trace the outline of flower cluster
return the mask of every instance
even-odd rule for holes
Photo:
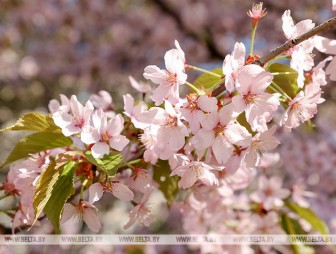
[[[23,141],[29,151],[35,151],[34,156],[28,152],[25,160],[12,165],[6,180],[1,186],[7,195],[20,196],[20,201],[13,220],[13,228],[24,225],[32,225],[38,221],[43,210],[48,218],[57,226],[47,209],[53,193],[50,186],[44,188],[41,183],[55,184],[55,188],[65,187],[64,204],[57,219],[64,223],[73,218],[81,218],[93,232],[99,232],[102,227],[97,215],[97,204],[104,195],[109,195],[133,205],[125,230],[137,222],[149,227],[154,218],[149,205],[151,194],[160,189],[170,201],[176,197],[164,190],[162,178],[170,177],[179,189],[191,189],[184,203],[175,202],[174,206],[179,207],[182,211],[184,227],[187,232],[194,233],[283,233],[278,216],[287,216],[284,211],[297,204],[300,208],[309,207],[304,197],[306,193],[295,181],[289,185],[278,174],[264,173],[279,164],[279,157],[273,152],[281,142],[286,144],[279,148],[284,158],[284,167],[288,169],[286,158],[297,154],[286,154],[288,144],[285,132],[289,132],[314,117],[317,112],[317,106],[323,102],[322,89],[327,83],[327,74],[333,79],[334,60],[330,55],[315,66],[312,50],[316,48],[323,53],[335,54],[335,41],[317,36],[292,47],[261,67],[259,56],[247,55],[245,45],[239,42],[235,43],[233,51],[224,58],[222,66],[214,71],[204,70],[189,63],[179,43],[175,40],[175,48],[168,50],[164,57],[165,69],[152,65],[145,67],[143,77],[155,84],[153,89],[148,83],[136,81],[133,77],[129,77],[131,85],[143,96],[140,102],[129,94],[123,96],[124,110],[115,110],[110,95],[105,91],[101,91],[82,104],[74,94],[70,99],[64,95],[60,96],[61,101],[53,100],[49,103],[50,117],[38,116],[42,123],[35,125],[28,121],[37,115],[27,116],[9,129],[40,131],[34,134],[41,139],[47,131],[69,146],[50,141],[47,148],[36,152],[36,144],[30,144],[29,138]],[[301,21],[295,25],[288,9],[282,16],[284,34],[289,42],[315,27],[311,20]],[[255,22],[267,14],[260,4],[254,6],[249,14]],[[188,81],[188,72],[192,70],[197,70],[205,73],[194,82]],[[301,220],[297,214],[290,214],[290,219],[297,219],[306,231],[310,231],[312,226]],[[193,90],[184,96],[180,91],[182,85]],[[290,60],[291,68],[276,61],[282,59]],[[71,186],[61,182],[64,177]],[[262,251],[267,252],[272,247],[265,247]],[[280,82],[284,79],[289,80],[286,84]],[[214,252],[221,252],[219,245]],[[322,69],[331,61],[326,70]],[[161,165],[166,161],[166,169]],[[224,221],[218,224],[220,217]]]

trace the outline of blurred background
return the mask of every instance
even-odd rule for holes
[[[174,39],[178,40],[186,55],[188,63],[209,68],[220,67],[225,55],[231,52],[236,41],[240,41],[249,46],[251,22],[246,14],[254,1],[246,0],[205,0],[201,1],[191,0],[76,0],[0,0],[0,128],[7,126],[28,111],[47,111],[48,102],[52,99],[58,99],[60,93],[69,96],[76,93],[83,102],[93,93],[103,90],[110,92],[117,107],[122,107],[122,94],[134,92],[127,77],[131,75],[137,80],[143,80],[143,69],[149,64],[164,66],[163,57],[166,51],[174,47]],[[269,14],[260,21],[256,36],[255,52],[261,56],[285,41],[281,26],[281,16],[285,10],[290,9],[295,22],[305,19],[312,19],[317,25],[333,16],[330,0],[282,0],[266,0],[263,4]],[[333,123],[335,119],[334,113],[335,107],[336,91],[330,83],[325,90],[324,97],[329,101],[320,107],[320,111]],[[1,145],[0,162],[4,159],[17,137],[15,133],[4,134],[0,133]],[[323,35],[330,38],[335,38],[335,31]],[[322,55],[316,55],[316,64],[322,59]],[[5,171],[1,172],[3,178]]]

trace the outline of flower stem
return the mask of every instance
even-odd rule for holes
[[[272,72],[274,73],[271,72],[272,75],[285,75],[296,74],[296,72]]]
[[[282,88],[273,81],[272,81],[271,85],[269,86],[272,90],[272,88],[276,90],[286,98],[286,99],[291,100],[293,99],[289,96],[287,94]]]
[[[204,92],[200,90],[196,87],[190,83],[189,82],[185,82],[185,84],[191,88],[199,95],[204,95]]]
[[[205,69],[190,65],[186,65],[185,67],[189,69],[190,69],[202,72],[208,74],[212,75],[219,78],[222,78],[222,75],[215,73],[211,71],[205,70]]]
[[[258,22],[253,22],[252,26],[251,37],[250,46],[250,50],[249,55],[252,56],[253,56],[254,43],[256,30],[257,28]]]
[[[211,92],[216,88],[217,88],[217,86],[222,84],[223,82],[224,84],[224,79],[222,79],[220,80],[213,85],[209,88],[208,89],[206,92],[206,94],[210,93]]]
[[[88,181],[88,179],[85,179],[82,184],[81,189],[80,196],[80,200],[83,200],[84,190]]]

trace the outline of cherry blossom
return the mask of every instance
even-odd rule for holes
[[[137,105],[133,105],[135,104],[134,98],[129,94],[125,94],[127,95],[123,95],[124,105],[124,114],[129,117],[130,117],[132,122],[136,128],[144,129],[145,127],[149,126],[149,124],[144,122],[144,118],[142,113],[147,110],[147,105],[142,101],[140,101]]]
[[[170,103],[174,105],[179,102],[179,86],[184,84],[187,79],[187,74],[184,73],[184,62],[181,60],[179,51],[176,48],[166,52],[164,59],[165,59],[166,70],[159,69],[159,67],[152,65],[146,67],[144,71],[144,77],[159,85],[153,92],[152,98],[157,106],[162,104],[166,98]]]
[[[314,43],[313,39],[309,39],[291,48],[287,53],[292,56],[291,63],[291,67],[298,71],[298,85],[301,89],[304,84],[304,71],[309,71],[314,64],[311,52],[314,47]],[[295,25],[293,19],[292,19],[290,10],[286,10],[282,16],[283,25],[282,23],[283,32],[288,40],[292,40],[313,28],[316,25],[309,19],[301,21]]]
[[[153,215],[151,212],[148,207],[148,202],[151,192],[152,194],[152,189],[151,187],[147,187],[147,189],[142,198],[139,204],[134,207],[130,212],[130,218],[128,222],[124,227],[124,229],[128,229],[130,227],[138,221],[142,224],[148,227],[151,223],[153,219]]]
[[[249,10],[247,13],[248,16],[253,19],[254,22],[256,22],[260,19],[262,18],[267,14],[266,9],[263,9],[263,3],[261,2],[257,4],[252,4],[252,10]]]
[[[52,116],[56,125],[62,129],[62,133],[66,136],[70,136],[74,134],[80,133],[83,128],[88,124],[92,113],[94,109],[93,104],[88,100],[84,106],[80,103],[74,94],[69,101],[69,107],[67,111],[61,106],[58,111],[54,112]]]
[[[258,190],[254,192],[250,195],[251,200],[256,202],[258,203],[262,203],[264,209],[269,210],[273,208],[281,207],[284,203],[283,200],[289,196],[290,192],[288,189],[286,189],[282,188],[282,183],[283,183],[281,178],[277,176],[274,176],[268,179],[264,176],[263,175],[259,177],[258,186]]]
[[[225,76],[225,86],[228,91],[231,92],[235,89],[238,75],[241,67],[244,66],[245,62],[245,58],[246,50],[244,45],[245,44],[236,42],[232,54],[228,54],[225,58],[223,64],[223,72]]]
[[[261,133],[257,133],[251,140],[251,143],[246,152],[245,161],[248,168],[253,168],[259,165],[260,161],[260,157],[263,153],[268,152],[276,148],[280,143],[280,142],[275,136],[274,138],[274,133],[276,129],[276,126],[272,126],[272,128],[271,128],[266,131]]]
[[[91,185],[89,189],[89,203],[92,204],[97,201],[102,197],[104,192],[110,192],[116,197],[121,200],[128,201],[129,201],[133,200],[134,196],[133,192],[125,185],[121,183],[112,181],[111,183],[100,183],[98,182]]]
[[[188,96],[187,95],[187,100],[180,109],[180,110],[182,114],[188,122],[189,124],[190,130],[194,133],[196,133],[201,127],[201,120],[203,117],[203,112],[209,113],[212,112],[217,111],[218,107],[217,106],[218,100],[214,97],[209,97],[206,95],[202,95],[198,97],[196,94],[192,94]]]
[[[96,110],[92,116],[92,120],[93,124],[85,126],[82,131],[81,140],[86,144],[94,144],[91,149],[92,155],[96,158],[100,158],[109,153],[111,148],[112,148],[118,151],[122,151],[129,141],[126,137],[120,134],[123,129],[124,119],[118,114],[113,119],[107,120],[106,114],[101,110]]]
[[[97,93],[99,94],[94,94],[90,96],[90,100],[96,109],[100,109],[104,111],[106,115],[110,118],[112,118],[116,115],[115,114],[113,110],[114,106],[113,101],[111,96],[107,91],[103,90],[102,90]]]
[[[178,151],[184,146],[185,142],[185,137],[189,135],[188,131],[186,127],[181,120],[181,113],[177,112],[170,103],[169,101],[165,101],[165,109],[157,108],[157,115],[152,119],[153,123],[159,126],[157,133],[157,140],[153,148],[157,155],[158,154],[161,159],[168,159],[173,153]]]
[[[101,228],[101,224],[97,216],[97,208],[93,205],[85,201],[80,201],[78,205],[75,206],[69,203],[65,203],[61,221],[63,223],[64,223],[70,220],[80,220],[82,219],[93,232],[97,233],[99,232]]]
[[[336,55],[336,40],[332,40],[324,37],[319,36],[315,36],[314,39],[314,45],[319,51],[327,54]],[[326,69],[326,74],[331,76],[328,77],[332,80],[336,80],[336,76],[334,70],[336,66],[336,58],[334,57]]]
[[[131,76],[129,76],[129,80],[131,84],[131,86],[139,92],[144,93],[148,93],[152,91],[151,86],[147,83],[142,82],[138,82]]]
[[[283,114],[280,121],[280,126],[283,126],[286,131],[290,131],[293,128],[297,127],[302,123],[312,118],[317,112],[317,105],[325,101],[321,96],[322,91],[318,85],[314,84],[311,84],[306,86],[304,91],[300,91],[296,96],[296,97],[289,102],[289,106]]]
[[[203,151],[211,146],[213,152],[216,159],[219,164],[223,164],[227,162],[231,156],[234,150],[233,145],[242,142],[246,141],[250,135],[246,129],[239,124],[234,122],[234,114],[232,104],[230,104],[221,108],[219,112],[212,112],[206,115],[204,115],[201,121],[202,128],[194,135],[191,141],[194,146],[199,150],[198,154],[203,154]]]
[[[192,161],[186,165],[178,167],[171,174],[171,176],[177,175],[182,177],[178,184],[179,186],[180,187],[185,189],[189,188],[196,183],[197,180],[199,180],[203,183],[208,186],[218,185],[218,180],[216,176],[212,171],[214,170],[221,171],[223,168],[208,165],[203,162],[199,161]]]
[[[256,65],[250,65],[243,68],[238,78],[239,86],[237,86],[237,91],[241,94],[232,98],[232,102],[234,106],[238,113],[245,111],[247,120],[253,130],[264,131],[268,129],[266,123],[272,119],[274,113],[277,109],[280,104],[279,99],[280,94],[276,93],[272,94],[265,92],[265,90],[270,84],[273,79],[273,75],[265,71],[260,67]]]

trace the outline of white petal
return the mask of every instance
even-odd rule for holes
[[[116,197],[121,200],[130,201],[134,199],[134,195],[132,191],[125,185],[120,183],[112,183],[112,194]]]
[[[101,142],[99,142],[92,146],[91,150],[93,157],[98,158],[102,158],[104,155],[109,154],[110,149],[109,145],[105,144],[107,143]]]
[[[100,199],[103,195],[103,188],[102,184],[98,183],[93,183],[89,188],[89,204],[92,204]]]
[[[76,208],[76,207],[69,203],[66,203],[64,206],[62,216],[61,223],[64,223],[70,219],[78,212]]]
[[[101,228],[101,224],[97,216],[97,214],[96,209],[89,207],[87,208],[85,208],[83,212],[83,219],[84,221],[91,230],[96,233],[99,232],[100,228]]]
[[[201,110],[205,111],[206,112],[210,112],[217,111],[218,108],[217,103],[218,102],[216,98],[214,97],[209,97],[206,95],[202,95],[198,98],[197,103]]]
[[[129,142],[129,141],[126,137],[122,135],[117,135],[119,136],[112,137],[109,142],[110,147],[118,151],[122,151]]]

